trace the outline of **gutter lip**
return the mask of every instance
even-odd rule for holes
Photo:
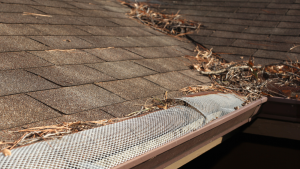
[[[263,97],[245,106],[241,107],[241,108],[219,118],[209,123],[203,127],[193,132],[187,134],[168,143],[155,149],[154,149],[134,158],[112,168],[113,169],[118,169],[131,168],[140,164],[162,153],[194,138],[218,126],[254,108],[266,102],[267,102],[268,98],[267,97]],[[190,97],[197,96],[201,95],[202,92],[191,95],[184,96],[186,97]],[[250,119],[252,117],[249,117],[249,121]],[[206,92],[204,95],[207,94]]]

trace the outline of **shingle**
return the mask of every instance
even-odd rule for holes
[[[225,23],[229,24],[240,25],[255,26],[260,27],[276,27],[278,24],[278,22],[272,22],[268,20],[269,21],[258,21],[248,20],[238,19],[234,19],[230,18],[230,19],[225,22]]]
[[[235,40],[236,39],[229,39],[213,37],[206,37],[200,36],[190,35],[191,38],[198,42],[202,44],[207,45],[228,46],[232,44]]]
[[[289,10],[287,13],[287,15],[300,15],[300,10]]]
[[[73,117],[71,118],[77,121],[96,121],[106,119],[110,119],[115,117],[111,115],[98,108],[96,109],[94,109],[81,112],[70,115],[68,115]]]
[[[170,46],[181,45],[184,43],[167,36],[147,36],[145,37],[118,37],[118,39],[120,39],[126,43],[122,46],[127,47],[145,47],[150,46],[148,47],[161,46]]]
[[[47,66],[51,65],[51,64],[44,60],[31,54],[24,52],[10,52],[8,53],[0,53],[0,70],[17,69],[21,68],[38,67],[43,66]]]
[[[166,72],[178,70],[183,70],[188,69],[188,67],[190,64],[191,63],[187,60],[183,58],[179,57],[175,58],[167,58],[149,59],[135,60],[134,62],[149,68],[158,72]]]
[[[229,47],[215,46],[214,48],[213,46],[213,51],[216,52],[224,53],[233,54],[245,55],[249,55],[249,56],[255,53],[253,52],[256,52],[256,49],[241,48],[233,47]],[[236,44],[238,44],[237,42]],[[244,47],[243,45],[242,47]]]
[[[85,25],[86,23],[80,20],[80,18],[75,16],[71,16],[57,15],[51,15],[51,17],[47,17],[37,16],[35,17],[38,18],[41,22],[50,24],[67,25]]]
[[[269,34],[286,35],[299,35],[299,31],[296,29],[292,29],[276,28],[268,28],[254,27],[250,27],[243,32],[245,32],[257,34]]]
[[[209,35],[214,37],[229,38],[243,39],[258,40],[267,40],[268,38],[268,36],[266,35],[258,35],[254,34],[240,33],[234,32],[220,31],[216,31],[211,35]]]
[[[179,73],[181,73],[187,76],[197,80],[205,84],[210,84],[211,82],[211,80],[206,76],[199,74],[201,73],[195,70],[182,70],[184,71],[179,71]]]
[[[128,45],[126,42],[115,37],[105,36],[80,36],[81,39],[83,39],[88,42],[92,44],[93,44],[93,46],[102,48],[105,47],[120,47]]]
[[[45,23],[45,22],[37,18],[33,17],[29,15],[23,15],[20,13],[1,13],[0,18],[0,23],[20,23],[18,24],[23,23]]]
[[[133,112],[140,111],[142,107],[143,106],[151,104],[151,98],[144,98],[140,99],[134,100],[124,102],[111,105],[99,108],[110,114],[116,117],[118,117],[120,118],[125,116]]]
[[[31,0],[1,0],[1,2],[9,3],[18,4],[25,4],[36,5],[37,3]]]
[[[0,118],[1,122],[0,125],[0,129],[12,128],[13,127],[19,126],[41,120],[43,120],[51,118],[60,116],[60,114],[41,103],[28,96],[22,94],[20,95],[14,95],[10,96],[0,97],[0,114],[1,114]]]
[[[0,12],[21,12],[21,13],[23,12],[38,13],[39,11],[31,7],[26,5],[14,4],[6,4],[2,3],[0,6]]]
[[[271,58],[267,59],[269,58],[262,58],[255,56],[254,59],[255,57],[254,62],[255,60],[254,64],[257,65],[264,65],[276,63],[282,62],[282,60],[275,59]],[[240,55],[222,55],[222,59],[223,58],[228,61],[231,62],[231,61],[235,62],[242,61],[248,61],[248,59],[249,58],[245,57],[242,59],[241,60]]]
[[[83,65],[66,65],[64,66],[51,66],[47,67],[35,68],[27,69],[27,70],[45,78],[48,79],[53,82],[62,86],[70,86],[84,84],[105,81],[113,80],[115,79],[102,73],[96,70],[95,70]]]
[[[300,37],[292,36],[279,36],[273,35],[271,36],[270,37],[270,41],[279,42],[284,42],[292,44],[295,43],[300,43]]]
[[[237,13],[221,12],[211,12],[206,15],[207,16],[219,17],[230,18],[246,19],[254,19],[259,15],[257,14],[249,14]]]
[[[300,29],[300,23],[286,22],[280,22],[278,26],[278,27],[283,28],[293,28]]]
[[[97,48],[95,49],[87,49],[83,50],[94,55],[106,61],[113,61],[130,60],[138,59],[142,59],[144,58],[133,53],[123,49],[119,48],[108,48],[110,49],[104,48]]]
[[[152,45],[155,46],[171,46],[182,45],[186,43],[187,42],[181,39],[182,38],[178,38],[174,37],[176,38],[169,36],[149,36],[151,37],[147,37],[150,41],[154,41],[156,45]],[[140,39],[145,38],[143,37],[139,37]]]
[[[86,52],[77,49],[71,50],[57,50],[37,51],[31,51],[29,52],[44,59],[56,65],[72,64],[76,64],[93,63],[103,62],[104,61],[100,59],[95,56]]]
[[[46,34],[42,32],[36,29],[35,29],[28,24],[0,24],[0,35],[32,35],[44,35]]]
[[[97,3],[98,4],[102,6],[106,6],[119,7],[123,7],[126,5],[120,5],[122,4],[116,1],[96,1]]]
[[[78,9],[68,9],[74,12],[78,13],[84,16],[99,17],[104,17],[121,18],[127,18],[127,16],[122,13],[112,12],[108,11],[94,10],[88,10],[80,9],[76,8]]]
[[[101,88],[91,84],[79,86],[70,87],[66,87],[58,89],[49,90],[29,93],[29,95],[46,104],[66,114],[71,114],[104,106],[116,103],[123,102],[123,99]]]
[[[34,24],[36,25],[29,25],[32,27],[44,33],[42,34],[45,35],[59,35],[63,36],[74,35],[90,35],[90,34],[86,32],[76,28],[70,25],[40,25]]]
[[[142,66],[141,66],[130,61],[119,61],[117,62],[108,62],[93,64],[89,64],[88,66],[96,69],[100,71],[105,73],[105,74],[109,75],[118,79],[124,79],[137,77],[142,76],[151,75],[149,74],[154,74],[155,72]]]
[[[0,52],[12,51],[16,51],[33,50],[44,50],[49,48],[44,45],[39,43],[26,37],[20,36],[0,36]]]
[[[74,2],[71,1],[67,3],[70,4],[77,7],[77,8],[82,9],[103,9],[103,7],[97,4],[95,4],[91,2],[92,3],[88,3]]]
[[[263,58],[270,59],[287,60],[291,60],[293,61],[300,60],[300,56],[299,54],[283,52],[271,51],[262,50],[258,50],[253,56]]]
[[[40,121],[22,126],[22,128],[28,128],[37,127],[54,125],[61,124],[65,122],[69,122],[88,121],[96,121],[105,119],[109,119],[114,118],[113,116],[107,113],[102,110],[96,108],[96,109],[89,110],[77,113],[67,115],[63,115],[59,117],[54,118],[47,120]]]
[[[102,18],[86,17],[77,17],[76,20],[83,22],[86,27],[86,25],[99,26],[105,26],[103,27],[108,26],[106,27],[118,26],[117,24],[109,21],[109,20]]]
[[[177,72],[169,72],[167,73],[162,73],[148,76],[144,77],[144,78],[157,84],[161,86],[170,90],[178,90],[188,86],[201,84],[202,83],[189,77],[184,75]]]
[[[271,8],[281,8],[296,9],[300,9],[300,4],[296,4],[290,3],[291,4],[285,3],[287,4],[277,3],[271,3],[266,7]]]
[[[152,29],[154,28],[143,26],[145,27],[140,27],[141,25],[135,27],[139,27],[137,28],[144,30],[152,34],[152,35],[161,36],[166,36],[166,34],[157,30]],[[128,25],[131,26],[133,25]]]
[[[96,35],[116,36],[147,36],[152,35],[152,34],[139,28],[133,27],[105,27],[87,26],[79,26],[77,27],[88,32],[91,34]]]
[[[0,86],[1,90],[0,91],[0,95],[7,95],[32,91],[42,90],[54,88],[57,88],[58,86],[42,78],[22,70],[10,70],[8,71],[0,71],[0,77],[1,81],[0,82]]]
[[[118,81],[105,82],[95,83],[98,85],[128,100],[131,100],[146,97],[152,96],[164,93],[165,89],[147,80],[140,78],[133,78],[135,79],[117,80]]]
[[[216,30],[230,31],[235,32],[241,32],[247,28],[247,26],[236,25],[224,24],[208,23],[206,23],[202,25],[206,26],[205,27],[205,29]]]
[[[64,2],[57,1],[47,0],[36,0],[34,1],[41,5],[46,6],[56,7],[71,8],[76,8]]]
[[[260,49],[274,50],[285,51],[289,51],[289,50],[291,46],[290,44],[283,43],[269,42],[255,41],[241,40],[237,40],[231,45],[234,46],[249,48]]]
[[[48,7],[44,6],[32,6],[32,8],[39,9],[37,10],[42,11],[47,14],[62,15],[79,15],[75,13],[63,8]]]
[[[53,49],[67,49],[84,48],[91,48],[93,45],[85,41],[74,36],[32,36],[29,38],[31,38],[42,43],[47,45]]]
[[[207,23],[205,22],[210,23],[224,23],[228,20],[227,18],[211,17],[194,16],[193,16],[186,16],[185,18],[189,20],[197,21],[203,23]]]
[[[118,7],[106,6],[102,6],[104,9],[109,11],[123,13],[127,13],[131,11],[131,9],[127,7]]]
[[[141,26],[144,24],[139,23],[135,20],[134,19],[118,18],[105,18],[105,19],[121,26]]]
[[[256,8],[258,9],[252,8],[241,8],[236,12],[241,13],[260,13],[264,14],[277,15],[275,14],[280,15],[280,14],[283,15],[287,12],[287,9],[270,9],[266,8],[264,9]]]
[[[155,58],[172,57],[177,57],[186,55],[188,53],[185,53],[185,54],[177,50],[176,47],[175,47],[169,46],[171,47],[147,47],[139,48],[125,48],[128,50],[132,52],[140,55],[146,58]]]

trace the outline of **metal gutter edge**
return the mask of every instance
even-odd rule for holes
[[[150,151],[146,153],[128,161],[113,168],[114,169],[139,168],[163,168],[169,165],[187,155],[193,152],[209,143],[248,122],[251,121],[252,117],[258,112],[260,106],[268,100],[265,96],[262,98],[253,102],[241,108],[218,119],[211,122],[205,126],[200,129],[186,135],[177,139],[158,148]],[[194,145],[189,144],[189,147],[193,146],[193,148],[186,149],[182,152],[180,151],[174,154],[174,151],[172,155],[175,156],[173,159],[165,161],[166,162],[160,163],[158,162],[155,167],[153,162],[151,165],[143,163],[147,161],[155,158],[155,157],[164,153],[172,149],[173,150],[187,142],[192,140],[192,144]],[[194,141],[191,139],[195,139],[203,134],[207,134],[201,138],[202,142]],[[229,121],[233,121],[233,124],[225,123]],[[245,118],[241,115],[245,114]],[[223,128],[228,128],[226,129],[222,131]],[[241,116],[241,119],[237,117]],[[222,127],[219,129],[216,127]],[[210,134],[209,131],[213,131]],[[212,130],[217,128],[215,131]],[[160,161],[163,159],[159,159],[161,160],[157,160]]]
[[[277,97],[269,97],[268,100],[268,102],[262,106],[260,112],[257,116],[257,117],[269,119],[284,121],[289,122],[299,123],[300,121],[300,101],[298,100],[281,98]]]

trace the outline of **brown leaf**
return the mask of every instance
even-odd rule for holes
[[[3,149],[2,152],[5,156],[10,156],[11,155],[11,151],[8,149]]]

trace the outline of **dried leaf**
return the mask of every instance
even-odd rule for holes
[[[36,16],[49,17],[53,17],[50,15],[37,14],[35,13],[23,12],[23,15],[31,15]]]
[[[8,149],[3,149],[2,152],[5,156],[10,156],[11,155],[11,151]]]

